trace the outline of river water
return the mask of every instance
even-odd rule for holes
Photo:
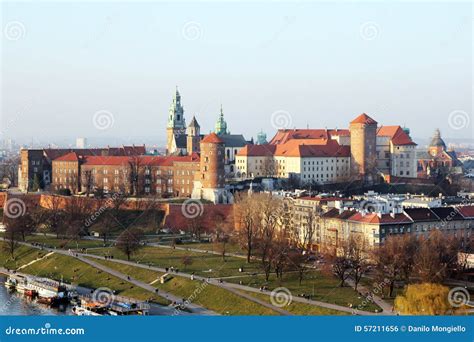
[[[33,300],[6,288],[4,285],[6,278],[4,275],[0,275],[0,316],[3,315],[70,315],[72,314],[70,305],[57,308],[53,308],[43,304],[37,303]]]

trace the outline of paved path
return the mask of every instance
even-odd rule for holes
[[[213,285],[229,290],[233,289],[264,294],[271,296],[271,292],[267,291],[260,291],[260,290],[250,286],[243,285],[225,282],[220,282],[216,279],[194,275],[194,279],[198,281],[206,281]],[[317,306],[358,315],[377,315],[377,314],[365,311],[356,311],[351,308],[339,305],[318,301],[306,299],[294,296],[293,301]],[[159,272],[166,273],[166,270],[163,268],[145,265],[134,262],[118,259],[110,259],[110,261],[114,262],[156,271]],[[190,279],[191,278],[191,274],[179,272],[169,272],[170,274]],[[86,255],[82,255],[91,258],[103,259],[103,257],[90,254]],[[274,305],[271,309],[275,309]]]
[[[386,302],[380,297],[376,295],[373,291],[371,291],[365,286],[359,283],[357,287],[357,291],[362,295],[360,296],[367,297],[363,295],[361,294],[363,293],[368,293],[367,299],[372,301],[376,304],[383,310],[383,314],[386,315],[395,315],[395,312],[391,309],[394,309],[392,305]],[[353,279],[348,278],[345,282],[355,289],[355,283]]]
[[[181,298],[161,290],[157,293],[155,292],[156,288],[148,284],[132,278],[129,279],[128,276],[107,267],[99,263],[93,261],[84,257],[89,255],[71,252],[60,249],[54,249],[36,246],[23,242],[18,242],[20,244],[64,255],[75,258],[92,266],[117,277],[127,282],[131,283],[152,293],[174,302],[180,303],[184,300]],[[192,314],[205,315],[219,315],[216,313],[193,303],[190,303],[185,306]],[[186,311],[176,310],[172,311],[181,315],[186,315]]]

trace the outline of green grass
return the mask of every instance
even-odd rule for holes
[[[245,259],[234,257],[226,257],[227,262],[223,262],[222,257],[218,255],[167,248],[153,247],[143,247],[130,259],[133,261],[138,261],[142,264],[150,264],[159,267],[174,267],[189,273],[194,272],[199,275],[207,277],[221,277],[237,275],[242,275],[238,270],[242,266],[246,272],[252,273],[258,271],[258,263],[247,264]],[[116,248],[100,248],[91,250],[89,253],[102,256],[107,254],[112,255],[116,258],[126,260],[126,256]],[[182,262],[182,258],[187,255],[192,258],[192,264],[185,268]]]
[[[356,307],[363,304],[364,300],[354,289],[348,286],[344,287],[339,287],[339,281],[335,278],[321,273],[317,271],[313,271],[305,275],[306,276],[300,286],[296,272],[284,274],[282,282],[277,279],[274,274],[271,274],[268,283],[266,283],[264,277],[261,275],[249,277],[228,279],[229,282],[239,283],[241,280],[243,285],[252,286],[258,288],[265,285],[270,291],[278,287],[285,287],[290,290],[293,296],[298,296],[304,294],[309,295],[312,300],[335,304],[347,307],[351,306]],[[363,306],[362,310],[374,312],[376,310],[381,310],[374,302]]]
[[[78,249],[85,248],[92,248],[103,247],[103,241],[93,240],[87,240],[83,239],[79,240],[73,240],[65,238],[56,238],[51,236],[39,235],[31,235],[26,237],[26,242],[32,243],[33,242],[41,244],[49,248],[73,249],[80,248]]]
[[[187,243],[185,244],[180,244],[176,245],[177,247],[199,249],[205,251],[212,251],[220,253],[219,246],[217,246],[213,243]],[[239,245],[235,244],[227,244],[226,249],[226,253],[233,253],[237,254],[246,255],[245,254],[242,250]]]
[[[119,295],[135,298],[141,300],[152,298],[154,302],[165,305],[170,303],[161,297],[155,296],[151,293],[143,289],[135,287],[131,284],[101,271],[74,258],[57,254],[54,254],[48,257],[22,269],[21,272],[58,280],[62,278],[65,282],[73,284],[92,288],[107,287],[116,291]],[[11,259],[9,253],[5,250],[6,242],[0,242],[0,265],[6,268],[15,269],[36,259],[44,256],[49,252],[22,245],[15,250],[15,259]]]
[[[16,269],[21,266],[45,255],[48,251],[42,251],[28,246],[20,245],[15,249],[14,254],[14,258],[12,259],[10,254],[7,250],[7,243],[0,240],[0,266],[10,269]]]
[[[181,277],[175,277],[163,284],[155,283],[154,286],[160,289],[180,297],[184,300],[188,299],[192,302],[220,314],[227,315],[276,315],[277,312],[219,287],[198,281],[194,281]],[[138,267],[118,263],[106,260],[94,260],[120,272],[128,274],[139,280],[149,283],[156,279],[159,273]]]
[[[281,308],[295,315],[307,315],[305,316],[312,315],[350,315],[350,313],[331,309],[313,305],[304,303],[297,302],[293,300],[290,304]],[[271,304],[270,296],[265,294],[251,292],[249,291],[244,291],[245,293],[254,297],[258,299],[263,300]]]

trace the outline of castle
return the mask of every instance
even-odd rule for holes
[[[237,175],[243,178],[266,177],[272,176],[280,178],[293,179],[301,185],[337,183],[352,180],[360,180],[367,183],[377,182],[391,177],[412,178],[417,178],[416,145],[409,136],[409,131],[399,126],[379,126],[377,122],[367,114],[363,113],[350,122],[349,129],[280,129],[268,144],[256,145],[248,145],[238,153],[236,159]]]

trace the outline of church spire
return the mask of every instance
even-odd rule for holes
[[[227,124],[224,118],[224,116],[222,104],[221,105],[220,114],[215,126],[215,133],[218,135],[229,134],[227,130]]]
[[[184,109],[181,103],[181,96],[179,92],[177,85],[176,90],[171,103],[169,110],[168,122],[167,127],[170,128],[185,129],[186,127],[184,115]]]

